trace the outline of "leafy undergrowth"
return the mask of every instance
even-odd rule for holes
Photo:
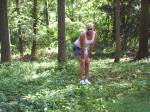
[[[120,63],[113,63],[113,60],[107,59],[103,60],[99,59],[99,60],[91,60],[90,80],[92,83],[92,85],[80,85],[78,80],[79,76],[79,71],[78,64],[73,60],[68,61],[68,63],[62,67],[57,65],[57,62],[54,60],[45,61],[41,62],[20,62],[16,61],[9,63],[0,65],[0,112],[63,112],[149,112],[150,108],[150,96],[149,98],[150,90],[150,59],[143,60],[136,62],[129,63],[122,60]]]

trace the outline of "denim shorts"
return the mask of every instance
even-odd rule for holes
[[[77,47],[78,46],[73,45],[73,52],[75,57],[81,56],[83,53],[81,52],[81,48]]]

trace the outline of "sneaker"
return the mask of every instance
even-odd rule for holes
[[[80,84],[86,84],[84,80],[80,80]]]
[[[86,79],[83,81],[87,84],[91,84],[91,81],[90,83],[88,79]]]

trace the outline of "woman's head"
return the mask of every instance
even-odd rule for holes
[[[93,32],[94,28],[94,24],[91,22],[89,22],[86,27],[87,33]]]

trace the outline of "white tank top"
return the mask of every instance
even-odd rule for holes
[[[95,32],[93,32],[93,35],[91,40],[88,40],[86,34],[87,33],[83,33],[85,34],[85,44],[84,48],[89,48],[89,45],[94,43],[95,36]],[[79,37],[74,43],[74,45],[80,48],[80,42]]]

